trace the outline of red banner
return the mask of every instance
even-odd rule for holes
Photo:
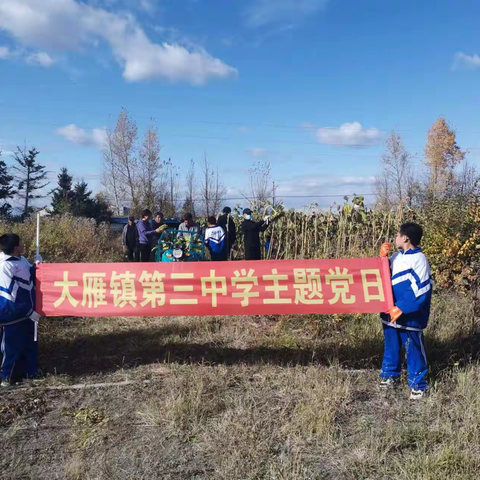
[[[47,316],[180,316],[233,315],[333,313],[370,313],[387,311],[393,307],[393,301],[388,260],[379,258],[324,260],[295,260],[169,263],[57,264],[40,264],[37,269],[37,312]]]

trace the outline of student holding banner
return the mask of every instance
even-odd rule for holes
[[[2,335],[1,348],[3,356],[1,367],[1,386],[5,387],[27,378],[34,378],[38,373],[38,355],[37,326],[40,316],[35,310],[34,268],[23,256],[24,246],[18,235],[10,233],[0,236],[0,323],[2,327]]]
[[[388,314],[381,314],[385,341],[385,348],[381,374],[382,380],[380,386],[384,388],[394,387],[398,382],[401,374],[402,359],[401,355],[402,345],[405,350],[407,359],[408,383],[411,390],[410,399],[415,400],[423,398],[427,387],[426,375],[428,371],[423,332],[427,325],[429,320],[432,289],[432,283],[429,263],[419,246],[423,233],[422,228],[414,223],[405,223],[400,228],[395,241],[396,247],[400,250],[390,258],[391,275],[395,305]],[[381,248],[380,257],[386,257],[390,252],[390,243],[384,243]]]

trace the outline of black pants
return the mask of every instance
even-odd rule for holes
[[[149,245],[140,244],[139,248],[139,252],[140,262],[149,262],[150,258],[150,252],[151,250]]]
[[[137,261],[136,248],[133,248],[127,247],[127,258],[129,262]]]
[[[261,260],[262,256],[261,255],[260,247],[256,247],[252,248],[247,248],[245,251],[245,260]]]
[[[224,252],[220,254],[210,254],[211,256],[211,260],[214,261],[225,261],[227,260],[227,256],[226,252]]]

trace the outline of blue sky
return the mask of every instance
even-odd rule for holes
[[[311,195],[310,199],[285,199],[285,204],[297,206],[317,200],[322,207],[342,198],[316,198],[312,196],[372,192],[386,133],[395,127],[420,165],[427,128],[442,114],[457,128],[459,145],[470,149],[469,162],[480,164],[479,86],[480,82],[480,2],[474,0],[434,2],[355,0],[125,0],[0,0],[0,146],[8,162],[8,152],[25,142],[41,151],[40,160],[55,172],[64,165],[78,178],[85,178],[95,190],[100,190],[101,153],[98,146],[104,128],[112,127],[122,106],[136,119],[141,133],[152,123],[159,128],[163,159],[170,158],[185,171],[191,158],[200,163],[204,153],[217,165],[230,197],[237,197],[248,181],[248,169],[254,161],[270,161],[280,196]]]

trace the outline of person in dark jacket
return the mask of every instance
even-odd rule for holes
[[[242,231],[244,238],[245,260],[261,260],[262,256],[261,253],[260,232],[265,231],[268,227],[268,216],[266,219],[256,222],[252,220],[252,211],[247,207],[243,212],[244,221],[242,223]]]
[[[149,237],[150,245],[150,261],[155,261],[156,248],[158,244],[161,234],[156,232]],[[164,223],[164,216],[162,212],[157,212],[154,219],[151,220],[151,228],[155,230],[159,229]]]
[[[236,243],[236,228],[235,224],[231,215],[231,207],[225,207],[222,212],[219,216],[217,221],[217,225],[223,228],[226,235],[226,250],[227,258],[230,258],[233,245]]]
[[[122,235],[122,241],[125,253],[126,253],[128,261],[132,262],[134,259],[138,261],[137,255],[139,243],[138,242],[139,237],[137,228],[135,222],[135,217],[131,216],[130,215],[127,225],[125,225]]]

